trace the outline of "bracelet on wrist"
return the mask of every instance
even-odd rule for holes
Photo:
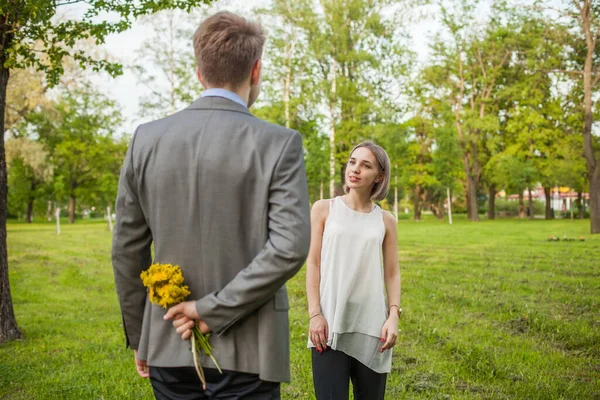
[[[397,316],[400,317],[402,312],[402,308],[400,308],[400,306],[396,304],[393,304],[388,307],[388,315],[391,315],[391,309],[394,307],[398,308],[397,309]]]
[[[315,317],[319,315],[324,315],[321,313],[317,313],[313,314],[313,315],[309,317],[309,321],[310,320]]]

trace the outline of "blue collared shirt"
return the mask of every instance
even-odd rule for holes
[[[201,95],[201,97],[222,97],[228,99],[237,103],[247,108],[247,105],[240,96],[235,93],[225,89],[221,88],[209,88],[204,91]]]

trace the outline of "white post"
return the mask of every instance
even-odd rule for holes
[[[58,207],[56,207],[54,217],[55,215],[56,223],[57,235],[60,235],[60,208]]]
[[[447,188],[447,192],[448,210],[449,223],[451,226],[452,222],[452,218],[451,201],[451,196],[450,191],[448,186]]]
[[[110,206],[107,206],[106,210],[107,212],[107,216],[109,229],[111,233],[113,231],[112,218],[111,214],[111,210]]]
[[[574,218],[572,203],[570,195],[567,200],[568,202],[568,206],[570,213],[570,219],[573,220]]]

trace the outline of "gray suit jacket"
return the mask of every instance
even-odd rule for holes
[[[289,381],[289,349],[288,300],[285,284],[301,267],[308,253],[310,237],[309,206],[301,137],[300,133],[256,119],[242,106],[223,97],[206,97],[198,100],[185,110],[168,117],[140,126],[131,141],[121,173],[116,204],[116,219],[112,251],[114,274],[128,345],[152,366],[171,367],[193,365],[189,342],[182,341],[170,322],[162,320],[166,310],[149,302],[139,274],[152,263],[151,246],[153,242],[155,262],[180,265],[191,295],[187,298],[197,300],[197,312],[213,331],[211,338],[215,357],[222,369],[259,374],[261,379],[276,382]],[[209,358],[203,357],[202,366],[214,367]]]

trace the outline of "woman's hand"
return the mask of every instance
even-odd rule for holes
[[[326,320],[322,314],[320,314],[315,316],[310,319],[309,330],[309,336],[311,341],[315,346],[318,352],[320,353],[327,349],[328,325]]]
[[[398,316],[394,314],[390,314],[388,318],[385,322],[382,328],[381,340],[384,343],[381,348],[381,352],[382,352],[395,346],[398,336]]]

